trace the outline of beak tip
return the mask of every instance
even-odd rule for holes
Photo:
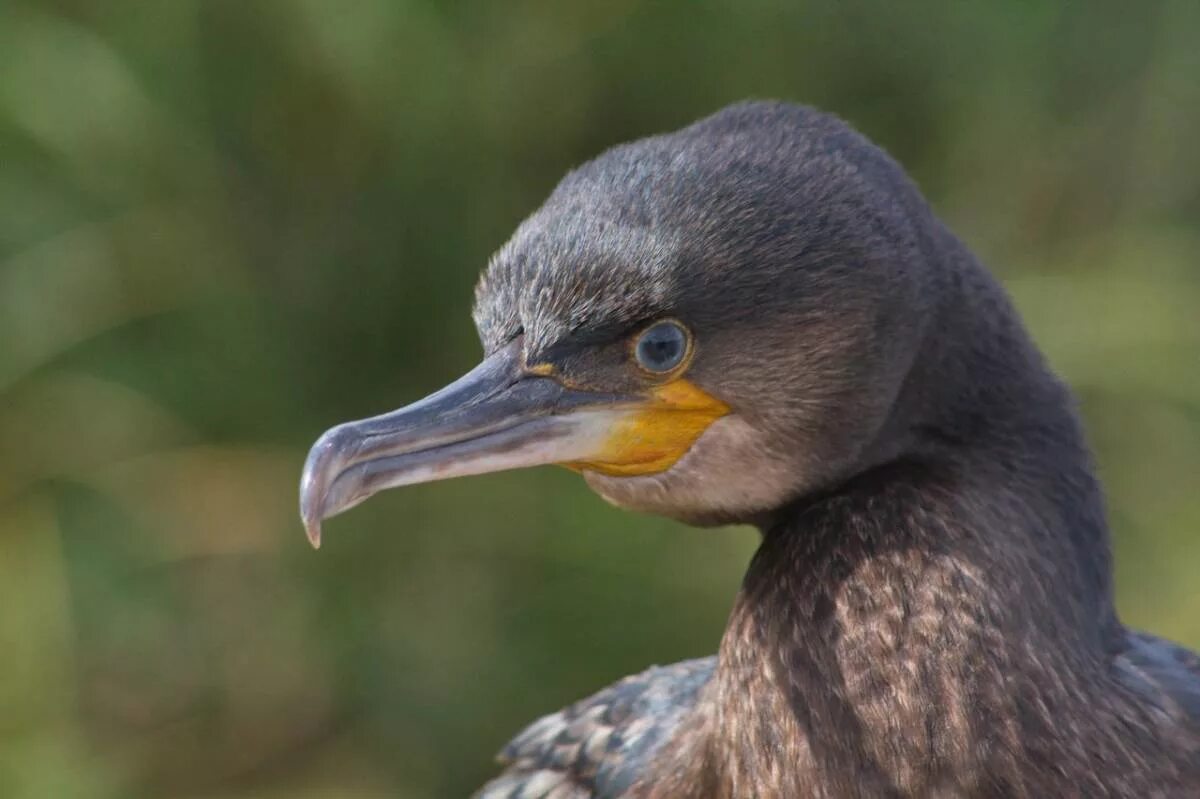
[[[315,549],[320,549],[322,533],[321,527],[324,519],[331,516],[329,490],[344,462],[342,454],[345,449],[343,442],[345,426],[339,426],[325,432],[312,447],[305,461],[300,483],[299,500],[300,518],[311,546]]]
[[[308,540],[314,549],[320,549],[322,532],[321,527],[323,519],[323,515],[318,508],[307,507],[307,503],[303,503],[303,499],[307,499],[306,495],[302,494],[302,504],[300,517],[304,527]]]
[[[300,499],[300,517],[305,529],[308,540],[314,549],[319,549],[321,541],[321,525],[324,517],[323,508],[325,498],[322,486],[316,485],[317,481],[312,468],[306,468],[301,484]]]

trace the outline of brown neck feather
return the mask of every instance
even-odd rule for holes
[[[1109,662],[1123,634],[1105,596],[1103,613],[1096,613],[1097,577],[1074,559],[1062,524],[1079,520],[1078,513],[1065,515],[1056,502],[1062,481],[1089,494],[1068,499],[1075,508],[1097,501],[1095,486],[1078,475],[1047,475],[1004,483],[986,463],[962,469],[900,461],[875,469],[831,494],[794,506],[786,519],[767,531],[744,580],[721,645],[718,669],[690,728],[676,744],[673,784],[663,783],[655,797],[946,796],[1154,795],[1170,776],[1171,746],[1153,718],[1110,677]],[[1034,489],[1039,478],[1056,484]]]

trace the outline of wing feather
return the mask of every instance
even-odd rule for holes
[[[1178,722],[1200,729],[1200,655],[1172,642],[1140,631],[1130,631],[1127,636],[1128,647],[1116,658],[1115,664],[1123,684],[1137,691],[1146,701]]]
[[[560,711],[537,720],[510,742],[498,757],[507,770],[476,793],[476,799],[615,799],[627,792],[652,761],[660,746],[671,737],[693,706],[702,687],[711,679],[715,666],[715,656],[654,668],[627,678]]]

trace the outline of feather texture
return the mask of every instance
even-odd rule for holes
[[[507,770],[477,793],[477,799],[616,799],[625,795],[650,766],[659,748],[674,735],[696,703],[699,692],[711,680],[715,667],[715,656],[656,667],[629,677],[558,712],[546,716],[533,723],[504,748],[498,758]]]

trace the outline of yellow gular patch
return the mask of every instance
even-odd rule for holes
[[[632,476],[652,474],[666,470],[685,454],[704,431],[716,420],[729,412],[728,406],[688,381],[680,379],[653,389],[646,404],[632,408],[615,421],[599,453],[586,461],[569,464],[573,468],[590,470],[613,476]]]

